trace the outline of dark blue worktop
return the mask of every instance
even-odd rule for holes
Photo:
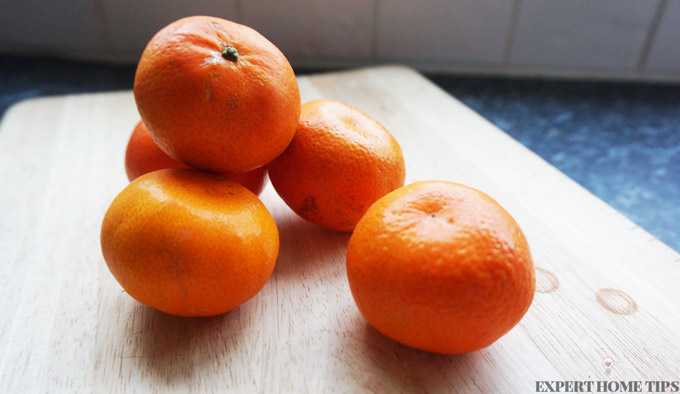
[[[603,82],[586,82],[437,75],[426,75],[433,81],[639,225],[676,250],[680,252],[680,236],[678,229],[680,222],[680,85]],[[114,90],[132,89],[134,66],[119,66],[51,59],[0,56],[0,118],[10,105],[24,99],[47,95]],[[296,70],[303,73],[315,70]]]

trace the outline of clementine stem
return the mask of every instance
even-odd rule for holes
[[[237,49],[235,47],[231,46],[227,46],[223,49],[222,53],[222,57],[228,60],[236,62],[237,61],[239,57],[239,53]]]

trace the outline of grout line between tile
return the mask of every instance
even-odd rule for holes
[[[238,23],[242,24],[246,24],[246,22],[244,18],[243,8],[241,0],[235,0],[235,13],[237,20]]]
[[[374,64],[377,63],[378,30],[378,25],[379,1],[381,0],[373,0],[372,30],[371,32],[372,36],[371,38],[370,59],[370,63]]]
[[[510,23],[505,45],[502,61],[502,65],[508,65],[510,58],[512,47],[514,43],[514,39],[518,16],[521,5],[521,0],[514,0],[512,10]]]
[[[102,0],[89,0],[93,7],[97,20],[97,24],[99,32],[102,37],[107,48],[109,50],[113,49],[112,46],[111,38],[109,34],[109,30],[108,25],[101,1]]]
[[[660,0],[654,15],[645,39],[645,41],[641,50],[636,69],[639,72],[643,72],[645,68],[647,61],[656,37],[657,31],[665,10],[667,2],[667,0]]]

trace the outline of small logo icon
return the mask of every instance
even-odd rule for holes
[[[613,365],[613,359],[609,357],[605,357],[602,362],[603,366],[604,366],[606,375],[608,376],[612,373],[611,372]]]

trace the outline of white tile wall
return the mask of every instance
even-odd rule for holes
[[[634,70],[637,66],[641,52],[650,29],[659,0],[631,1],[623,0],[522,0],[511,50],[510,65],[561,69]]]
[[[107,44],[103,32],[101,14],[94,3],[87,1],[67,1],[57,4],[51,2],[39,0],[2,0],[0,4],[0,48],[4,47],[22,50],[34,49],[53,53],[65,50],[75,49],[81,52],[96,52],[106,48]]]
[[[425,1],[399,0],[388,1],[383,0],[378,3],[376,49],[377,61],[405,61],[415,65],[449,64],[453,63],[470,64],[502,64],[503,57],[512,20],[513,0],[484,1],[472,0],[435,0]]]
[[[653,72],[680,73],[680,0],[668,0],[656,31],[655,38],[650,50],[645,67],[646,71]]]
[[[198,15],[210,15],[236,21],[241,18],[237,14],[237,0],[146,0],[142,1],[132,0],[99,0],[102,6],[106,27],[111,45],[111,49],[115,52],[121,52],[138,58],[148,42],[158,30],[172,22],[185,16]]]
[[[61,0],[58,5],[49,0],[0,0],[0,52],[37,51],[108,60],[135,62],[148,41],[160,28],[183,16],[202,14],[222,17],[254,27],[278,46],[295,66],[339,66],[384,63],[402,63],[420,68],[506,74],[610,77],[617,78],[658,78],[680,81],[680,0],[422,0],[276,0]]]
[[[261,0],[242,0],[243,18],[245,24],[257,30],[281,49],[293,64],[298,63],[308,64],[315,61],[326,63],[333,61],[343,62],[360,60],[365,62],[371,58],[374,0],[330,0],[320,1],[286,0],[271,1]]]

